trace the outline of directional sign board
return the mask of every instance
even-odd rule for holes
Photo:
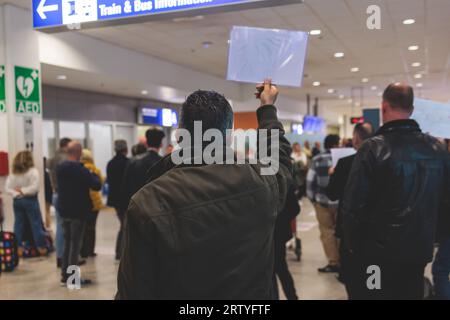
[[[44,31],[53,32],[67,30],[67,26],[71,28],[80,24],[84,28],[89,28],[107,25],[112,25],[134,23],[158,19],[163,19],[184,17],[203,14],[214,13],[254,8],[275,6],[289,4],[301,3],[304,0],[32,0],[33,12],[33,25],[35,29],[41,29]]]

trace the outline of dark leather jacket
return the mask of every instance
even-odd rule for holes
[[[261,164],[232,164],[174,165],[167,156],[150,170],[151,181],[133,196],[126,214],[124,250],[119,269],[117,299],[270,299],[272,294],[274,254],[273,250],[274,230],[277,213],[283,208],[288,186],[292,181],[290,154],[291,150],[289,142],[281,135],[280,140],[280,166],[277,175],[260,175]],[[258,121],[261,129],[278,129],[284,134],[283,127],[277,118],[275,106],[264,106],[258,109]]]
[[[432,259],[439,213],[450,214],[448,203],[450,194],[449,181],[449,158],[444,146],[436,139],[421,132],[418,124],[413,120],[400,120],[387,123],[379,129],[375,136],[364,143],[355,158],[344,198],[343,211],[344,236],[350,250],[356,254],[375,261],[385,261],[409,263],[429,263]]]

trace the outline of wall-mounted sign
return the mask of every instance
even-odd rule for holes
[[[364,117],[351,117],[350,120],[350,124],[354,125],[356,124],[360,124],[364,123],[365,120]]]
[[[4,65],[0,65],[0,113],[5,113],[6,111],[6,97],[5,78],[5,69]]]
[[[16,108],[16,112],[20,114],[29,115],[40,115],[41,113],[40,93],[39,70],[30,68],[15,66],[15,86]]]
[[[178,115],[176,111],[172,109],[168,108],[162,108],[144,107],[138,110],[138,124],[154,125],[166,127],[176,127],[178,124]]]
[[[69,26],[78,24],[82,24],[84,28],[94,27],[102,25],[110,25],[140,22],[158,18],[161,19],[181,17],[204,14],[246,9],[252,8],[273,6],[296,3],[301,3],[303,0],[32,0],[33,18],[33,25],[35,29],[48,29],[48,31],[62,31],[64,26]]]
[[[305,116],[303,122],[303,131],[306,133],[311,133],[309,134],[316,133],[324,133],[325,127],[325,121],[323,118],[312,116]]]

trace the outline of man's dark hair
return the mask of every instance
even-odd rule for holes
[[[360,137],[362,141],[364,141],[368,139],[372,136],[373,132],[373,128],[371,124],[367,122],[365,123],[360,123],[356,124],[354,128],[354,132]]]
[[[331,135],[326,136],[324,143],[325,149],[331,149],[331,148],[339,146],[340,138],[338,135],[331,134]]]
[[[192,134],[194,131],[194,121],[202,121],[202,131],[204,132],[209,129],[219,129],[225,138],[227,129],[232,129],[233,123],[233,111],[231,106],[225,97],[217,92],[198,90],[190,95],[182,105],[180,123],[180,127],[188,130]]]
[[[146,138],[148,147],[159,148],[161,147],[162,141],[165,136],[164,132],[160,130],[156,129],[148,129],[146,132]]]
[[[135,144],[137,145],[132,146],[132,151],[131,149],[132,155],[133,157],[144,153],[148,150],[147,149],[145,145],[141,143]]]
[[[59,147],[60,149],[65,148],[69,145],[68,144],[73,140],[69,138],[63,138],[61,139],[60,139],[59,143]]]
[[[414,92],[412,87],[407,85],[397,84],[390,84],[385,90],[383,94],[383,100],[389,103],[390,106],[395,109],[399,109],[405,112],[412,112],[414,107],[413,108],[414,100]]]

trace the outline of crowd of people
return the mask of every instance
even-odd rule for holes
[[[116,299],[278,299],[277,277],[287,298],[296,301],[298,295],[286,261],[286,247],[293,246],[299,261],[301,254],[301,244],[295,223],[300,212],[300,200],[306,196],[314,206],[327,265],[317,269],[322,273],[336,273],[338,280],[344,283],[349,299],[421,299],[424,293],[424,267],[434,259],[433,276],[438,298],[450,299],[450,141],[442,142],[422,132],[416,122],[410,119],[413,109],[414,93],[411,87],[401,84],[389,85],[384,93],[381,108],[384,125],[375,131],[370,123],[356,124],[352,139],[341,140],[338,135],[328,135],[322,143],[315,141],[312,150],[309,142],[290,144],[284,135],[283,126],[277,117],[278,88],[268,80],[254,93],[261,104],[256,113],[260,129],[278,130],[278,170],[272,175],[261,174],[264,163],[227,164],[185,161],[176,165],[171,158],[172,146],[167,147],[164,158],[160,154],[165,133],[155,128],[146,131],[146,146],[139,144],[131,148],[133,158],[129,158],[127,141],[119,140],[114,142],[115,155],[107,165],[105,178],[95,165],[92,153],[76,141],[63,138],[54,157],[48,161],[46,203],[54,205],[56,220],[56,250],[57,264],[61,269],[61,283],[65,285],[69,275],[67,267],[83,264],[84,259],[95,257],[95,233],[98,214],[104,206],[101,192],[103,184],[108,183],[107,205],[115,209],[120,225],[116,241],[115,258],[120,261]],[[14,228],[19,244],[23,242],[26,222],[30,225],[34,242],[40,254],[47,255],[46,230],[51,224],[47,213],[44,225],[38,200],[39,174],[29,150],[16,154],[5,189],[14,199]],[[181,109],[180,127],[194,133],[194,122],[202,121],[202,134],[209,129],[218,129],[227,142],[227,130],[232,129],[233,110],[224,96],[212,91],[196,91],[187,98]],[[357,150],[356,154],[339,160],[334,168],[330,149],[351,146]],[[374,266],[380,270],[381,284],[367,285]],[[272,140],[261,134],[258,138],[270,147]],[[82,279],[82,285],[91,283],[90,279]],[[193,139],[192,148],[199,148]],[[435,256],[436,242],[440,248]],[[24,249],[19,245],[19,256]]]

